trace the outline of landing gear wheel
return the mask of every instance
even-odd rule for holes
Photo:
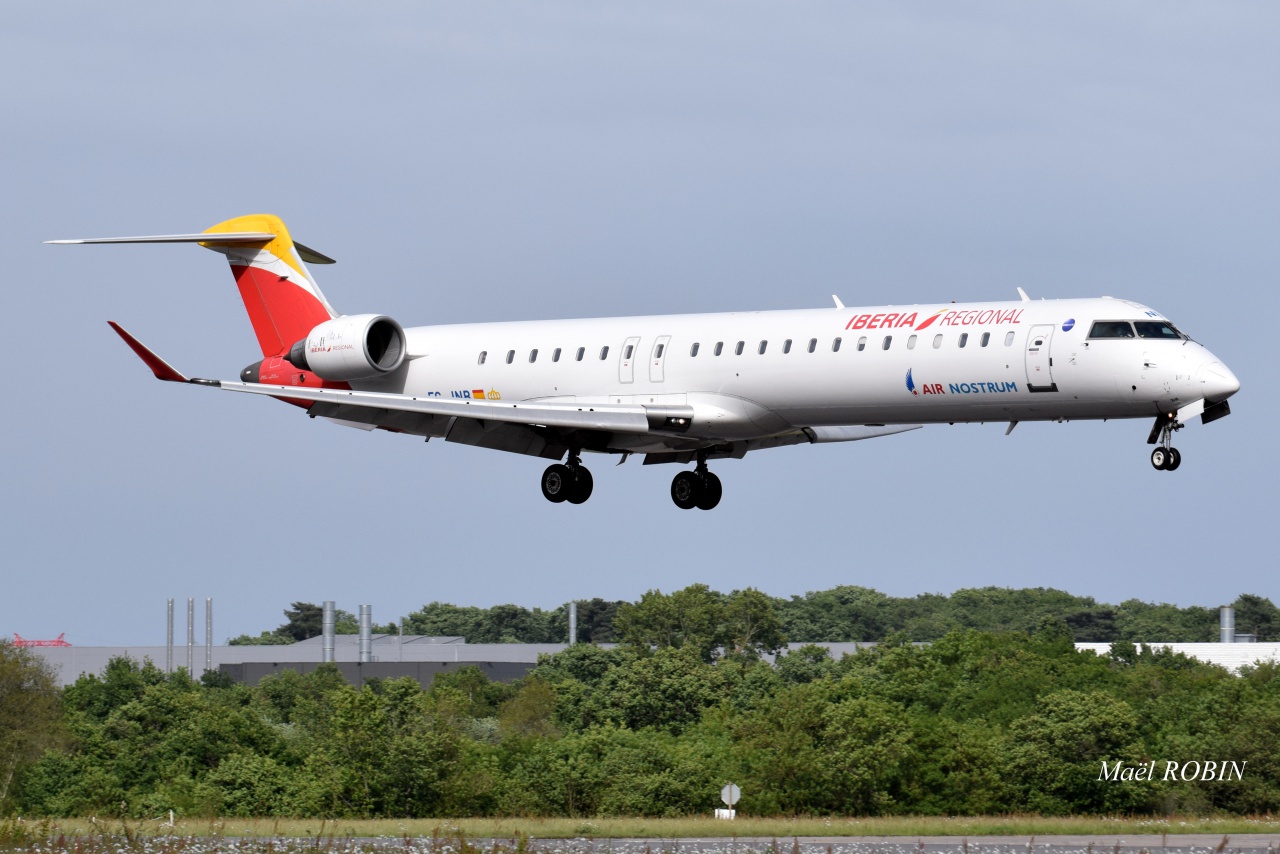
[[[560,463],[556,463],[548,467],[542,475],[541,484],[542,493],[547,500],[553,503],[560,503],[568,499],[572,493],[575,479],[569,467]]]
[[[591,496],[593,488],[593,477],[587,468],[579,465],[572,468],[576,476],[568,493],[567,501],[572,504],[582,504]]]
[[[704,490],[702,480],[695,472],[687,471],[682,471],[676,475],[672,482],[670,493],[673,501],[680,509],[686,510],[696,508]]]
[[[1172,447],[1167,449],[1168,459],[1165,466],[1165,471],[1174,471],[1180,466],[1181,460],[1181,454],[1177,449]]]
[[[723,491],[720,479],[713,473],[708,471],[703,475],[702,492],[695,505],[702,510],[711,510],[717,506],[722,496]]]
[[[1162,447],[1156,447],[1151,454],[1151,463],[1156,470],[1166,470],[1171,460],[1171,456],[1168,450]]]

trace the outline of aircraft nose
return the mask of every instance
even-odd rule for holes
[[[1239,390],[1240,382],[1230,369],[1218,360],[1202,365],[1198,372],[1198,380],[1205,399],[1214,402],[1224,400]]]

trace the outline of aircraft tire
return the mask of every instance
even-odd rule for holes
[[[1174,471],[1180,466],[1181,460],[1181,453],[1175,448],[1168,448],[1168,459],[1165,466],[1165,471]]]
[[[705,475],[702,486],[702,491],[696,503],[697,508],[703,510],[710,510],[715,508],[720,501],[723,493],[721,481],[714,473],[708,471]]]
[[[1151,463],[1156,470],[1166,470],[1169,464],[1171,457],[1167,450],[1162,447],[1156,447],[1151,454]]]
[[[576,476],[568,492],[567,501],[575,505],[584,503],[591,496],[593,489],[593,478],[589,470],[584,466],[579,465],[574,468]]]
[[[544,472],[541,479],[541,487],[544,498],[553,503],[562,503],[572,494],[574,481],[573,472],[565,465],[557,463],[548,467]]]
[[[682,471],[673,478],[671,489],[671,498],[678,508],[686,510],[696,507],[702,492],[702,482],[695,472],[689,471]]]

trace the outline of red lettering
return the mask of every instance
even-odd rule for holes
[[[847,330],[851,329],[854,322],[857,318],[856,314],[855,316],[851,317],[850,321],[846,325],[845,329]]]
[[[955,325],[955,319],[958,312],[952,311],[948,311],[943,317],[939,325]]]
[[[867,329],[873,329],[880,328],[880,323],[886,315],[883,314],[875,314],[867,325]]]
[[[993,318],[991,317],[997,313],[992,310],[985,310],[979,314],[977,322],[979,324],[986,324]]]
[[[895,321],[899,317],[899,313],[890,313],[885,315],[884,322],[883,320],[882,328],[888,328],[893,326]]]
[[[911,326],[915,324],[917,319],[917,312],[912,312],[909,316],[905,315],[899,320],[897,326],[901,327],[906,326]]]
[[[858,316],[853,324],[852,329],[861,329],[866,327],[869,316],[864,314]]]

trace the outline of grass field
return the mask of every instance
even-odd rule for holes
[[[1023,836],[1209,833],[1213,834],[1280,833],[1280,817],[1183,817],[1147,818],[993,816],[981,817],[821,818],[740,818],[730,821],[704,817],[663,819],[641,818],[557,818],[354,820],[286,819],[178,819],[169,827],[167,817],[150,821],[83,819],[0,823],[0,837],[5,827],[46,838],[109,835],[131,837],[148,836],[339,839],[353,837],[431,837],[483,839],[647,838],[746,837],[789,839],[793,837],[930,836],[967,837],[997,835]]]

